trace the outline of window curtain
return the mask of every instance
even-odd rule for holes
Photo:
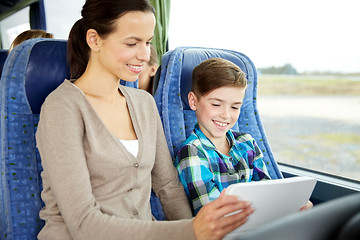
[[[46,19],[45,14],[44,1],[42,0],[38,0],[40,1],[31,4],[30,7],[30,25],[31,29],[41,29],[45,31],[46,31]]]
[[[161,58],[168,50],[168,29],[169,25],[170,9],[170,0],[150,0],[151,4],[155,8],[156,12],[155,16],[156,18],[156,26],[154,32],[154,36],[152,42],[152,43],[156,50],[159,58],[159,63],[161,63]]]

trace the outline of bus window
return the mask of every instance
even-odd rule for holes
[[[9,49],[10,46],[13,41],[17,36],[18,34],[22,33],[22,32],[30,29],[29,14],[29,7],[26,7],[21,10],[0,21],[1,36],[2,48],[5,49]]]
[[[341,1],[309,1],[264,0],[250,1],[226,0],[220,2],[213,0],[184,1],[171,1],[171,11],[169,31],[169,48],[173,49],[178,46],[194,46],[230,49],[241,52],[250,57],[258,70],[258,108],[269,142],[276,160],[281,163],[302,167],[360,181],[360,44],[360,32],[355,30],[360,20],[360,15],[356,12],[360,5],[357,0]]]
[[[81,10],[85,0],[66,0],[60,1],[44,0],[44,4],[46,21],[46,31],[53,34],[55,39],[67,39],[71,28],[76,21],[81,18]],[[1,45],[3,49],[9,49],[10,45],[17,35],[26,30],[30,30],[30,20],[29,15],[30,7],[25,7],[6,18],[0,21],[1,37],[2,45]]]
[[[60,39],[67,39],[70,31],[73,25],[77,20],[81,18],[81,10],[86,0],[66,0],[58,1],[48,0],[44,0],[44,4],[45,8],[46,16],[47,31],[54,34],[55,38]]]

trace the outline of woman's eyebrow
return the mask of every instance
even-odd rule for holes
[[[126,40],[131,40],[142,41],[142,39],[138,37],[134,36],[129,36],[131,37],[126,38]],[[153,39],[153,35],[152,37],[151,37],[146,41],[151,41]]]
[[[132,36],[125,39],[128,40],[133,40],[139,41],[143,40],[139,38],[134,36]]]

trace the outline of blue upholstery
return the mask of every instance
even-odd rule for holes
[[[66,62],[66,41],[62,41],[50,39],[32,39],[24,42],[13,49],[10,53],[4,65],[4,71],[0,82],[1,100],[0,104],[1,122],[1,137],[0,141],[1,151],[1,163],[0,168],[2,175],[0,181],[0,239],[36,239],[37,234],[44,224],[39,218],[39,211],[43,205],[40,194],[42,188],[40,174],[42,169],[39,154],[35,146],[35,134],[41,105],[47,95],[59,85],[64,79],[69,77],[69,72]]]
[[[43,205],[40,195],[42,188],[40,173],[42,169],[39,154],[36,147],[35,138],[36,129],[39,118],[40,108],[47,95],[66,79],[70,79],[66,56],[67,42],[63,40],[45,39],[38,38],[28,40],[15,47],[10,53],[6,61],[0,83],[0,93],[1,97],[0,106],[1,121],[0,126],[0,147],[1,159],[0,170],[1,174],[0,183],[0,239],[12,240],[19,239],[35,239],[44,223],[39,217],[39,212]],[[158,200],[153,193],[150,201],[154,217],[158,219],[164,219],[164,213]],[[125,84],[132,86],[136,86],[138,82]]]
[[[257,101],[257,74],[255,66],[249,58],[241,53],[229,50],[192,47],[180,47],[168,52],[163,56],[162,60],[160,77],[154,96],[164,128],[164,130],[170,152],[173,158],[182,143],[191,133],[196,122],[195,112],[190,109],[188,103],[187,96],[191,88],[191,83],[192,69],[203,61],[209,58],[220,57],[233,62],[239,66],[246,74],[249,84],[244,99],[239,118],[233,129],[241,132],[250,133],[256,140],[264,155],[264,159],[272,179],[282,178],[282,175],[274,158],[267,140],[258,112],[256,103]]]
[[[3,69],[4,64],[8,54],[8,50],[1,49],[0,52],[0,77]]]
[[[120,80],[120,84],[124,86],[135,88],[138,88],[138,80],[137,80],[134,82],[129,82],[122,80]]]

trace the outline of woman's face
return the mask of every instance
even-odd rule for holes
[[[152,39],[155,25],[155,15],[151,12],[132,11],[134,12],[129,12],[119,17],[115,24],[115,31],[110,34],[105,38],[100,40],[99,44],[98,59],[101,70],[110,75],[114,76],[117,80],[120,79],[131,82],[136,81],[145,64],[150,60],[150,43]]]

